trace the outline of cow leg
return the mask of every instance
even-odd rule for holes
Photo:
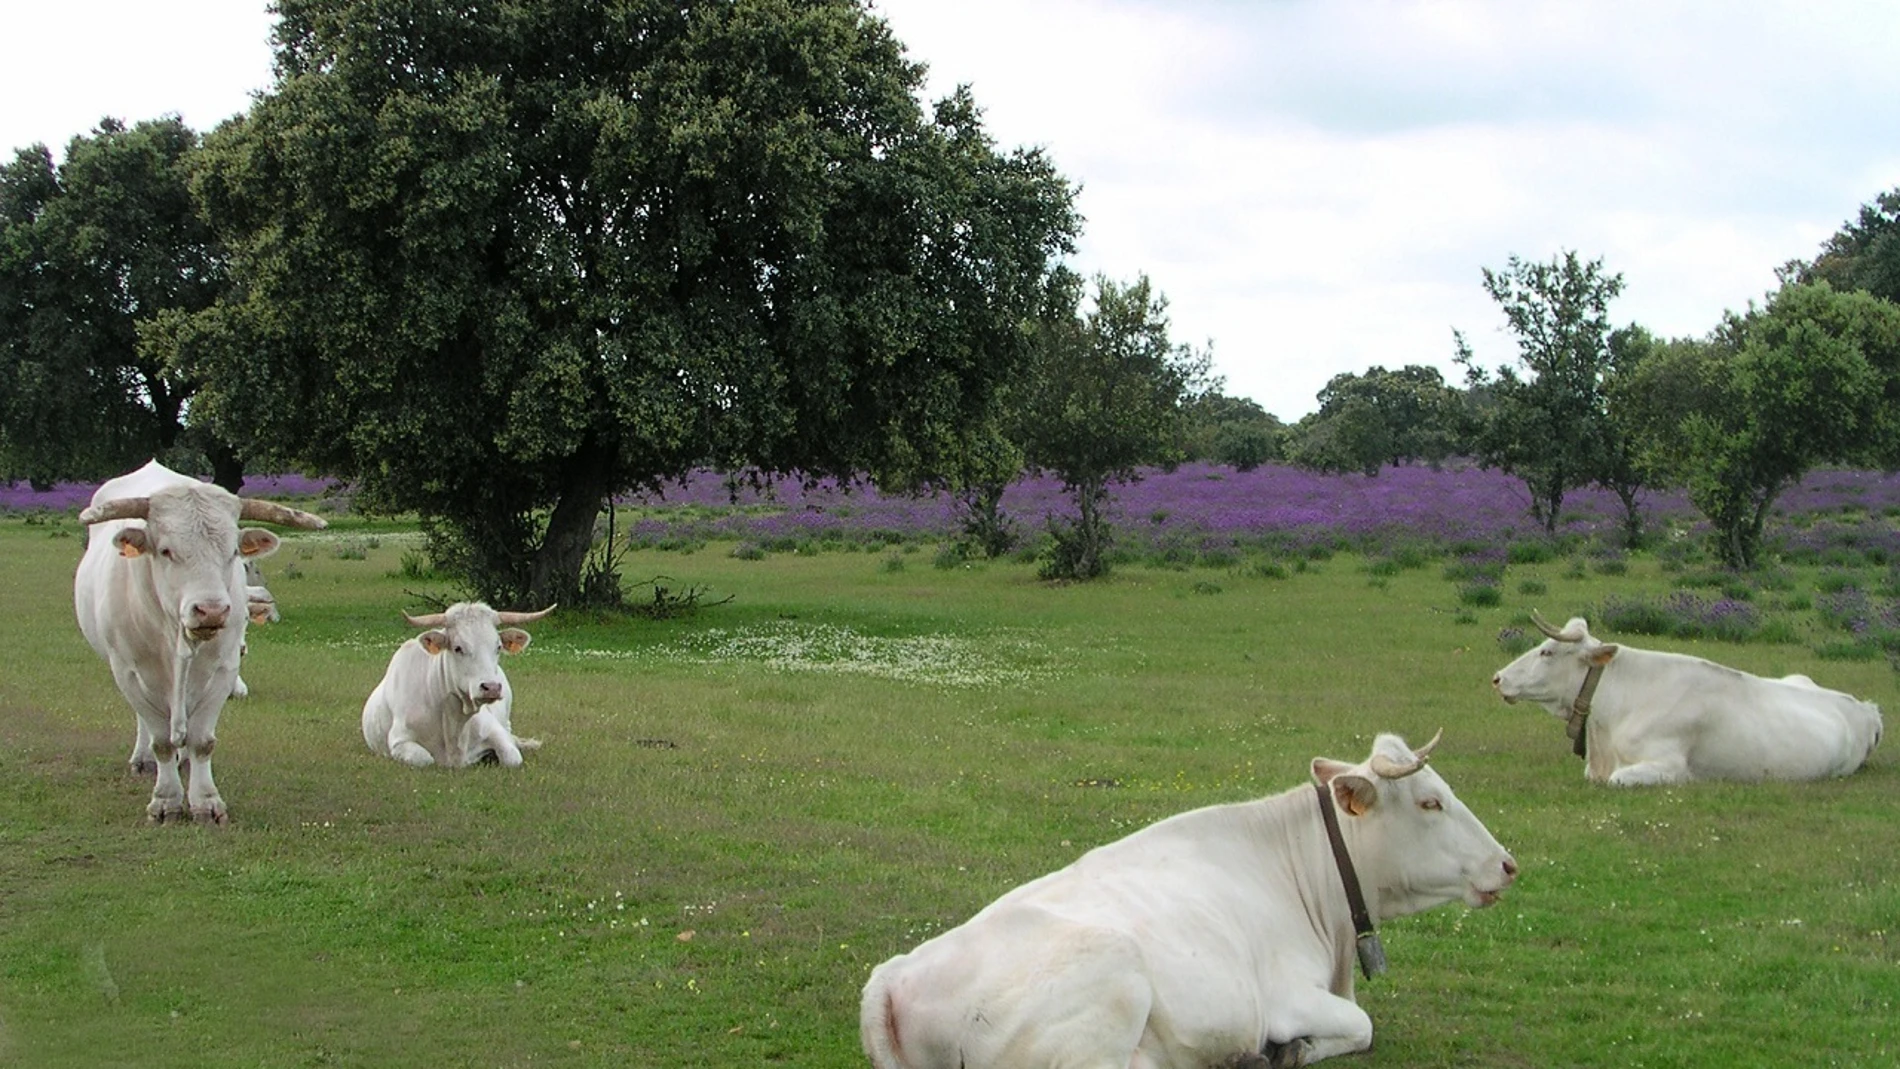
[[[486,711],[480,711],[470,718],[463,729],[462,746],[463,761],[465,766],[478,763],[489,753],[504,767],[517,768],[523,764],[523,755],[511,731],[494,715]]]
[[[1286,1034],[1290,1037],[1276,1046],[1296,1048],[1300,1040],[1306,1041],[1303,1057],[1290,1064],[1310,1064],[1336,1055],[1362,1052],[1371,1048],[1373,1031],[1371,1019],[1355,1002],[1319,988],[1308,988],[1295,993],[1281,1014],[1277,1014],[1271,1030],[1274,1035]]]
[[[403,717],[397,713],[390,732],[389,743],[389,755],[394,758],[412,767],[428,767],[435,764],[434,758],[427,748],[423,747],[408,731]]]
[[[1666,785],[1685,782],[1690,779],[1685,759],[1677,757],[1668,759],[1643,761],[1621,766],[1610,774],[1608,783],[1618,786],[1647,786]]]
[[[226,807],[214,780],[212,757],[216,744],[216,728],[226,693],[218,686],[224,679],[214,675],[211,687],[205,688],[198,707],[192,710],[187,720],[187,739],[185,754],[189,759],[189,774],[187,782],[187,798],[191,815],[197,820],[223,824],[228,818]]]
[[[151,746],[157,767],[153,793],[147,807],[148,818],[155,823],[184,819],[188,811],[185,800],[185,791],[178,770],[179,750],[169,742],[168,718],[158,727],[146,727],[152,738]]]
[[[144,719],[135,715],[136,734],[134,747],[128,759],[128,767],[135,775],[153,775],[157,769],[157,762],[153,753],[152,736],[145,723]]]

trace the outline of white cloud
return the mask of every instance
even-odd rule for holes
[[[1315,392],[1334,374],[1417,362],[1450,369],[1451,328],[1462,328],[1488,363],[1514,351],[1479,283],[1480,268],[1575,250],[1626,276],[1626,291],[1611,313],[1666,335],[1701,334],[1772,287],[1779,263],[1809,254],[1865,201],[1900,182],[1900,66],[1890,59],[1900,35],[1900,8],[1878,3],[1544,3],[1480,0],[1429,3],[1201,0],[877,0],[900,39],[931,68],[932,93],[969,81],[999,142],[1044,144],[1061,170],[1080,183],[1087,226],[1077,265],[1122,279],[1145,271],[1170,298],[1176,337],[1194,343],[1210,337],[1229,387],[1288,419],[1312,410]]]
[[[0,41],[0,149],[7,152],[44,142],[58,157],[71,138],[91,131],[104,116],[132,123],[175,113],[200,132],[248,109],[251,93],[267,88],[271,80],[270,32],[275,20],[265,10],[265,0],[54,0],[9,4]]]

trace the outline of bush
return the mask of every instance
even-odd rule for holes
[[[1547,586],[1543,581],[1534,579],[1527,579],[1520,582],[1517,589],[1520,594],[1526,596],[1539,596],[1547,593]]]
[[[1736,642],[1749,641],[1762,629],[1761,613],[1747,602],[1728,598],[1708,600],[1687,591],[1679,590],[1661,599],[1608,597],[1591,617],[1604,629],[1638,634],[1670,636],[1689,639],[1706,638]]]
[[[1502,596],[1499,588],[1494,585],[1479,582],[1468,584],[1460,588],[1458,596],[1462,604],[1475,607],[1494,607],[1502,604]]]
[[[1247,567],[1245,574],[1258,578],[1284,580],[1289,578],[1290,574],[1286,566],[1278,561],[1270,560],[1256,560]]]
[[[1506,560],[1511,564],[1531,564],[1544,563],[1554,559],[1556,555],[1554,548],[1548,541],[1516,541],[1507,548]]]
[[[1497,643],[1502,654],[1513,659],[1540,644],[1541,640],[1531,637],[1520,627],[1506,627],[1499,630],[1497,637]]]
[[[1839,661],[1872,661],[1882,656],[1883,652],[1878,646],[1870,642],[1850,641],[1832,641],[1816,646],[1814,650],[1816,656],[1824,660]]]

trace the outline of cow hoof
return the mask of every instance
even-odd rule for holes
[[[220,825],[228,823],[228,813],[221,801],[210,805],[192,808],[191,815],[195,821]]]
[[[481,752],[477,757],[474,763],[481,765],[495,766],[501,764],[501,760],[496,751],[492,749],[488,749]]]
[[[177,822],[187,819],[188,813],[184,805],[176,800],[164,801],[154,800],[148,806],[148,819],[154,824],[163,824],[169,821]]]
[[[1261,1052],[1266,1056],[1268,1069],[1301,1069],[1306,1063],[1306,1055],[1311,1047],[1305,1039],[1297,1038],[1282,1044],[1268,1043]]]

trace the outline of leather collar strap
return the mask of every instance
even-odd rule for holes
[[[1573,744],[1573,753],[1580,758],[1586,758],[1586,739],[1585,730],[1590,713],[1592,700],[1603,671],[1603,665],[1593,665],[1588,671],[1578,694],[1573,702],[1566,723],[1566,731]]]
[[[1356,938],[1356,951],[1361,968],[1368,979],[1384,971],[1386,967],[1384,952],[1374,925],[1370,917],[1355,870],[1343,841],[1331,793],[1325,785],[1315,784],[1319,805],[1332,853],[1346,893]]]

